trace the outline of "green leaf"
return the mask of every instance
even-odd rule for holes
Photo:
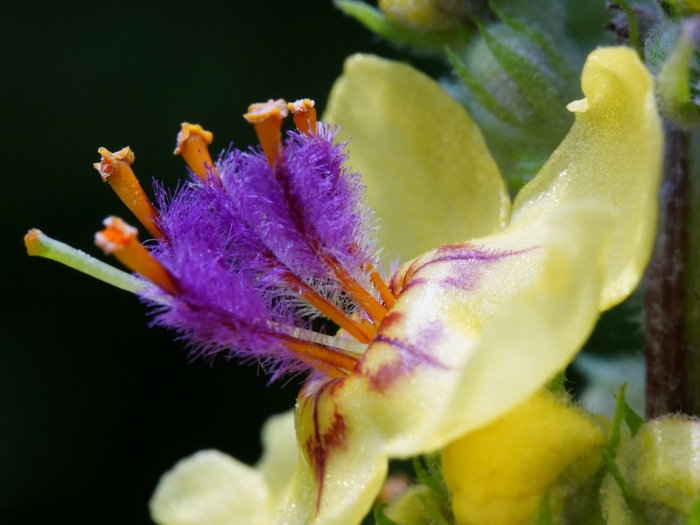
[[[686,525],[700,525],[700,491],[696,496],[692,504],[686,523]]]
[[[446,45],[458,47],[463,45],[462,40],[466,34],[462,32],[425,32],[414,30],[390,20],[382,11],[362,1],[350,0],[336,0],[335,4],[338,9],[355,19],[371,31],[393,42],[433,51],[440,52]]]
[[[448,47],[445,51],[455,72],[460,78],[464,84],[473,94],[478,102],[499,119],[504,122],[512,124],[516,126],[522,126],[522,124],[513,113],[500,104],[491,94],[488,89],[471,71],[462,61],[453,50]]]
[[[636,436],[639,429],[645,422],[643,418],[641,417],[624,401],[625,411],[625,421],[627,425],[630,430],[632,437]]]
[[[446,519],[440,511],[429,498],[425,497],[423,500],[427,510],[436,525],[450,525],[449,521]]]
[[[644,63],[645,60],[644,49],[640,39],[640,34],[638,22],[635,14],[630,5],[624,0],[615,0],[615,3],[619,5],[625,12],[628,18],[630,43],[637,52]]]
[[[621,427],[627,413],[631,413],[635,416],[640,419],[628,406],[625,400],[625,392],[627,383],[623,383],[620,387],[616,395],[616,407],[614,415],[611,436],[607,446],[603,453],[603,460],[607,469],[613,477],[620,488],[627,504],[634,513],[638,507],[631,485],[624,477],[615,462],[617,451],[621,438]]]
[[[629,508],[635,513],[638,506],[634,496],[631,484],[625,479],[614,460],[609,454],[608,450],[603,452],[603,460],[607,469],[613,477],[621,490],[624,498]]]
[[[555,393],[560,393],[565,391],[565,386],[566,378],[565,374],[566,370],[564,369],[555,375],[549,382],[547,386],[549,390]]]
[[[615,460],[617,449],[619,445],[621,437],[621,427],[626,411],[625,391],[626,389],[627,383],[623,383],[620,387],[616,395],[616,404],[611,435],[606,451],[612,460]]]
[[[449,501],[449,496],[441,480],[432,472],[424,467],[420,458],[415,456],[413,459],[413,465],[419,481],[426,486],[441,499],[445,501]],[[437,470],[438,474],[439,470]]]
[[[549,498],[547,493],[541,499],[539,503],[537,511],[533,520],[533,525],[554,525],[554,520],[551,511],[549,503]]]
[[[388,505],[384,503],[375,507],[374,512],[374,518],[377,525],[401,525],[387,517],[384,513],[384,510]]]

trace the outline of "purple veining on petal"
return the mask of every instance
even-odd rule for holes
[[[394,351],[394,357],[387,362],[381,364],[377,369],[371,370],[363,369],[361,360],[358,370],[369,380],[369,388],[374,391],[384,392],[394,384],[397,380],[410,374],[420,366],[426,366],[434,368],[446,368],[433,354],[433,349],[444,337],[444,328],[440,321],[432,321],[419,330],[418,335],[410,340],[394,336],[388,336],[381,333],[376,336],[366,355],[377,345],[389,345]],[[401,321],[403,314],[393,313],[386,317],[392,323]],[[392,315],[396,316],[395,320],[390,319]]]
[[[482,265],[496,262],[505,258],[526,253],[537,248],[537,246],[521,250],[484,249],[483,247],[474,247],[470,242],[444,246],[437,250],[433,256],[427,261],[422,258],[416,259],[403,273],[394,276],[391,282],[392,288],[398,296],[414,286],[426,283],[426,279],[416,276],[422,270],[434,264],[446,262],[453,262],[451,275],[438,281],[443,287],[461,289],[466,291],[473,290],[478,287],[481,276]]]

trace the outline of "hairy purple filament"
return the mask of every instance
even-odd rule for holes
[[[177,330],[191,344],[196,355],[211,356],[223,351],[243,359],[258,361],[271,372],[273,380],[284,374],[300,372],[316,366],[313,358],[300,359],[295,344],[315,342],[292,335],[311,329],[311,321],[322,314],[316,303],[309,304],[309,293],[313,293],[346,317],[368,318],[362,306],[346,292],[337,275],[340,270],[366,290],[371,288],[364,268],[377,266],[370,212],[362,203],[363,189],[358,174],[349,172],[342,166],[346,158],[343,145],[333,145],[335,131],[320,122],[317,133],[311,135],[290,131],[280,159],[272,168],[260,150],[241,151],[233,148],[221,156],[207,183],[195,176],[171,195],[158,186],[159,226],[166,237],[153,247],[152,254],[176,277],[180,292],[168,305],[156,307],[155,323]]]

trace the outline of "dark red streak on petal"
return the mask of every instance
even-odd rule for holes
[[[364,371],[369,383],[370,390],[384,392],[398,379],[409,374],[421,365],[436,368],[447,368],[430,353],[434,344],[438,343],[442,336],[442,326],[436,322],[422,330],[418,340],[412,343],[407,342],[395,337],[390,337],[379,333],[375,338],[375,344],[387,344],[397,349],[396,358],[387,363],[383,364],[377,369],[373,371]],[[363,374],[362,360],[356,369],[357,373]]]
[[[346,421],[338,411],[333,411],[331,424],[325,431],[321,431],[319,423],[319,400],[327,387],[331,387],[331,396],[335,385],[339,381],[332,381],[323,385],[314,395],[314,403],[312,416],[314,428],[314,433],[305,443],[306,452],[313,468],[317,483],[316,506],[316,513],[319,513],[322,497],[324,479],[330,454],[337,450],[342,450],[346,443]]]

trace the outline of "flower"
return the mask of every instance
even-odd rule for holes
[[[656,223],[656,196],[661,168],[662,138],[651,78],[632,49],[599,49],[589,56],[581,76],[585,98],[567,106],[577,117],[569,134],[535,178],[521,190],[510,209],[498,173],[474,124],[460,106],[450,100],[435,83],[407,66],[367,56],[351,57],[331,96],[327,120],[343,124],[339,137],[352,136],[349,163],[368,183],[367,200],[383,220],[378,241],[394,255],[413,256],[433,246],[445,244],[410,261],[391,277],[391,286],[398,299],[350,377],[328,381],[316,375],[300,392],[297,411],[297,433],[302,452],[286,505],[284,523],[358,524],[382,485],[389,457],[408,457],[435,450],[488,423],[524,401],[571,360],[592,329],[599,312],[623,300],[637,284],[650,255]],[[428,192],[434,201],[424,203]]]
[[[599,49],[589,57],[582,79],[586,99],[568,105],[578,116],[569,135],[535,179],[522,190],[512,206],[496,166],[479,131],[464,110],[428,78],[403,65],[371,57],[351,57],[330,99],[329,118],[353,137],[350,160],[331,127],[317,123],[311,100],[289,104],[297,127],[284,142],[279,129],[289,107],[280,100],[251,106],[246,118],[255,125],[263,149],[244,152],[230,148],[215,164],[206,149],[213,137],[201,127],[183,124],[177,147],[194,175],[172,195],[159,189],[158,207],[148,202],[131,168],[135,157],[128,148],[113,154],[103,148],[99,171],[155,239],[146,248],[137,241],[136,230],[117,218],[107,219],[95,242],[145,280],[111,269],[33,230],[25,238],[30,254],[52,257],[138,294],[155,306],[155,322],[178,330],[201,356],[226,351],[244,360],[255,360],[271,371],[273,379],[284,374],[313,370],[300,394],[296,414],[298,460],[295,472],[267,515],[285,523],[359,523],[382,485],[389,457],[406,457],[440,448],[519,405],[572,359],[602,310],[622,300],[637,283],[650,253],[656,218],[655,198],[660,170],[661,136],[649,75],[630,49]],[[193,486],[200,501],[222,501],[207,494],[220,490],[198,475],[214,471],[225,486],[242,471],[206,453],[176,469],[187,481],[168,493],[184,499]],[[371,216],[365,205],[357,171],[367,174],[367,199],[384,222],[380,237],[392,256],[417,257],[393,273],[387,287],[380,275]],[[323,314],[344,329],[336,338],[314,331],[313,321]]]

